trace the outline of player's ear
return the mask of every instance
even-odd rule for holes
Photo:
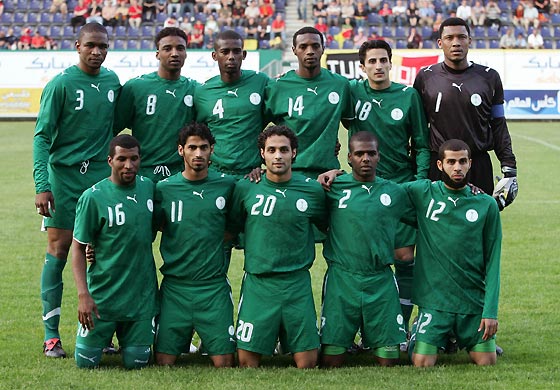
[[[217,61],[217,54],[214,50],[211,54],[212,55],[212,59],[215,61]]]
[[[297,154],[297,149],[292,149],[292,160],[295,159],[295,158]]]
[[[182,158],[183,154],[183,149],[184,149],[182,145],[178,145],[177,150],[178,148],[178,153]]]
[[[437,39],[437,44],[439,49],[440,48],[441,50],[442,46],[442,42],[441,39]],[[469,43],[470,45],[470,42]]]
[[[438,159],[437,162],[437,168],[441,171],[443,171],[443,163],[442,161]]]
[[[245,50],[243,50],[242,54],[242,56],[243,54],[242,59],[245,60],[247,53],[247,51]]]

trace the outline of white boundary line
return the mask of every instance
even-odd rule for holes
[[[512,133],[509,133],[513,136],[516,136],[527,140],[536,143],[540,144],[548,148],[555,150],[560,151],[560,146],[555,145],[547,142],[540,139],[524,135]]]

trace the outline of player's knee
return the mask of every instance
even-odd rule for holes
[[[122,356],[124,367],[128,369],[137,369],[145,367],[149,362],[151,354],[151,346],[127,346],[122,349]]]
[[[483,366],[495,365],[497,361],[497,356],[495,352],[491,353],[471,352],[470,354],[471,358],[476,365]]]
[[[431,367],[435,365],[437,360],[437,355],[425,355],[413,353],[412,356],[412,362],[415,367]]]
[[[75,358],[76,364],[78,368],[94,368],[98,367],[102,356],[102,348],[95,348],[84,346],[76,345],[75,352]]]
[[[219,368],[233,367],[235,364],[234,354],[224,354],[222,355],[215,355],[210,357],[213,363],[214,367]]]
[[[174,365],[177,359],[177,356],[169,354],[155,352],[155,360],[157,365],[164,366],[170,366]]]

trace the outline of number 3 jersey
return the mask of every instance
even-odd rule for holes
[[[440,181],[421,180],[402,184],[416,209],[418,228],[413,290],[413,302],[421,307],[462,314],[482,314],[482,318],[497,318],[500,278],[500,264],[502,232],[498,208],[495,199],[485,194],[473,195],[469,186],[459,191],[450,190]]]
[[[154,185],[151,180],[137,175],[135,184],[130,186],[119,186],[107,179],[102,180],[84,192],[78,201],[74,232],[74,239],[81,243],[94,245],[95,253],[95,262],[89,266],[87,273],[88,287],[91,295],[98,307],[102,319],[108,321],[133,321],[152,318],[157,312],[157,303],[156,299],[157,287],[156,271],[152,251],[152,225]]]
[[[236,183],[230,216],[236,230],[245,230],[245,271],[252,274],[264,274],[290,272],[310,268],[315,258],[315,246],[312,225],[315,224],[320,227],[325,226],[325,195],[320,183],[295,173],[289,181],[280,183],[272,182],[265,177],[258,183],[242,180]]]
[[[230,202],[235,181],[233,177],[210,171],[207,178],[195,181],[188,180],[180,173],[157,183],[155,197],[155,218],[157,225],[162,228],[162,234],[160,250],[164,263],[160,269],[164,276],[183,281],[195,281],[208,280],[226,276],[227,270],[229,265],[225,257],[223,244],[226,227],[227,208]]]

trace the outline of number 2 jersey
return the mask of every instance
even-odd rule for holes
[[[482,314],[483,318],[497,318],[500,281],[500,264],[502,232],[498,208],[495,200],[486,194],[472,195],[470,186],[458,191],[449,190],[442,181],[421,180],[402,184],[416,210],[418,228],[413,288],[413,302],[421,307],[462,314]]]
[[[74,232],[74,239],[81,243],[94,245],[95,253],[95,262],[89,266],[87,273],[88,289],[98,308],[102,319],[106,321],[134,321],[152,318],[157,312],[157,282],[155,265],[152,253],[152,224],[154,185],[152,181],[137,175],[135,184],[130,186],[119,186],[107,179],[102,180],[84,192],[78,201]]]

